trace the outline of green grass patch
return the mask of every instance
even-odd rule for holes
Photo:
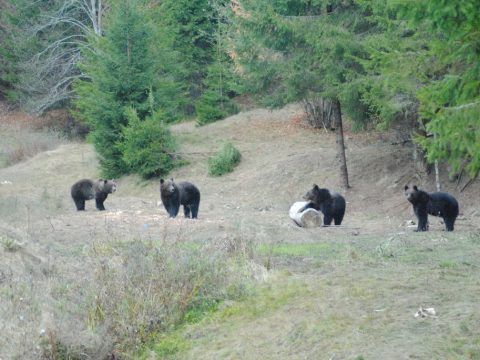
[[[184,315],[184,322],[188,324],[192,324],[200,322],[204,318],[212,314],[218,310],[219,301],[212,299],[202,299],[202,301],[191,305]]]
[[[161,359],[175,359],[180,354],[190,348],[191,344],[190,340],[184,336],[186,326],[199,323],[204,319],[212,316],[218,309],[219,302],[214,300],[209,301],[205,300],[191,305],[184,315],[181,323],[174,327],[171,331],[153,336],[149,346],[148,344],[138,355],[139,360],[152,358],[152,352]]]
[[[259,287],[255,293],[242,301],[232,303],[220,310],[218,314],[219,318],[227,318],[237,316],[251,318],[256,318],[270,312],[272,312],[284,306],[292,301],[296,297],[304,295],[308,292],[308,289],[304,283],[296,281],[289,281],[287,277],[280,281],[275,281],[275,283],[269,284]]]
[[[459,265],[452,261],[445,260],[445,261],[440,262],[439,267],[442,269],[454,269],[458,267],[458,266]]]
[[[148,346],[145,348],[138,354],[134,358],[141,360],[145,360],[154,358],[165,359],[173,359],[177,358],[177,355],[189,349],[190,343],[188,339],[183,336],[183,327],[182,327],[168,333],[160,335],[153,340],[154,345]]]
[[[236,166],[240,163],[241,159],[241,155],[238,149],[234,147],[232,143],[226,143],[222,149],[213,157],[209,158],[208,163],[209,175],[214,176],[220,176],[232,172]]]
[[[287,276],[281,276],[281,281],[278,279],[272,283],[270,283],[257,287],[254,293],[240,300],[223,303],[215,301],[205,301],[192,306],[186,313],[181,323],[169,332],[157,336],[152,339],[153,345],[145,347],[138,356],[139,359],[147,359],[151,358],[152,352],[161,359],[181,359],[184,352],[188,351],[195,343],[195,339],[188,335],[189,333],[199,331],[209,324],[216,323],[222,323],[226,321],[233,321],[227,319],[238,319],[238,321],[246,321],[258,318],[272,313],[293,302],[295,298],[308,294],[309,290],[306,284],[294,279],[290,280]]]
[[[259,254],[264,255],[287,257],[291,256],[296,257],[336,257],[345,251],[345,245],[336,243],[312,243],[304,244],[283,243],[279,244],[260,244],[257,249]]]

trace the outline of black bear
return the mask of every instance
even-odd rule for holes
[[[105,180],[101,179],[97,181],[95,181],[88,179],[82,179],[73,184],[71,188],[71,195],[75,203],[77,210],[81,211],[85,210],[85,201],[95,199],[96,203],[96,208],[99,210],[106,210],[103,204],[109,194],[114,193],[117,185],[115,180]]]
[[[175,218],[179,211],[180,205],[184,205],[184,214],[186,218],[191,218],[195,219],[197,218],[200,201],[200,190],[193,184],[186,181],[175,183],[173,179],[168,180],[160,179],[160,193],[162,202],[170,217]]]
[[[318,185],[314,184],[312,189],[305,194],[304,199],[310,202],[303,210],[309,208],[313,208],[323,213],[324,217],[324,225],[330,225],[333,219],[335,225],[340,225],[344,217],[346,206],[346,202],[344,197],[338,193],[331,192],[327,189],[318,187]]]
[[[443,218],[447,231],[454,231],[454,224],[459,212],[459,206],[457,200],[451,194],[444,192],[438,192],[428,193],[422,190],[418,189],[415,184],[412,189],[405,185],[405,195],[407,199],[413,206],[414,212],[418,220],[418,226],[416,231],[428,231],[428,214],[441,217]]]

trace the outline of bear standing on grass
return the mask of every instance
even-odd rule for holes
[[[190,218],[197,219],[200,200],[200,192],[198,188],[191,183],[186,181],[175,183],[173,179],[168,180],[160,179],[160,193],[162,202],[170,217],[175,218],[179,211],[180,205],[184,205],[184,214],[186,218]]]
[[[318,187],[318,185],[314,184],[312,189],[305,194],[304,199],[310,202],[303,210],[310,208],[314,208],[314,209],[322,212],[324,216],[324,225],[330,225],[333,219],[335,225],[340,225],[344,217],[346,206],[346,202],[344,197],[338,193],[331,192],[327,189]]]
[[[81,211],[85,210],[85,201],[95,199],[96,203],[96,208],[99,210],[106,210],[103,204],[109,194],[116,191],[116,184],[115,180],[105,180],[101,179],[97,181],[95,181],[88,179],[82,179],[72,185],[71,190],[71,195],[75,203],[77,210]]]
[[[407,199],[413,206],[414,211],[418,221],[418,226],[416,231],[428,231],[428,214],[441,217],[443,218],[447,231],[454,231],[454,224],[459,212],[459,206],[457,200],[451,194],[444,192],[438,192],[428,193],[422,190],[419,190],[415,184],[412,189],[405,185],[405,195]]]

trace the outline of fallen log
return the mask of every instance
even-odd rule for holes
[[[299,226],[308,228],[311,227],[319,227],[322,223],[322,219],[320,213],[316,210],[307,206],[311,203],[309,202],[296,202],[289,208],[289,215],[294,222]]]

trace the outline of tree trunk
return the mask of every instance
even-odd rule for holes
[[[340,177],[343,189],[347,189],[350,187],[348,177],[347,165],[345,151],[345,145],[344,141],[341,110],[340,100],[336,99],[332,101],[333,117],[335,122],[336,142],[337,152],[337,156],[339,161],[340,173]]]
[[[441,191],[440,178],[439,173],[439,169],[438,160],[435,160],[434,165],[435,174],[436,188],[437,192]],[[436,135],[434,132],[434,139],[436,139]]]
[[[435,173],[436,189],[437,191],[441,191],[441,185],[440,181],[439,168],[438,162],[439,161],[435,160],[434,167]]]

